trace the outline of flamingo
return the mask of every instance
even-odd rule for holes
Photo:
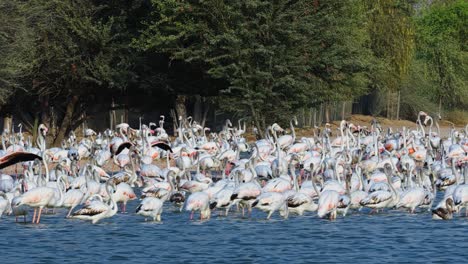
[[[293,117],[290,121],[290,123],[291,135],[284,135],[278,138],[277,141],[281,149],[283,149],[293,144],[296,138],[295,129],[294,130],[293,120],[295,125],[297,125],[298,122],[296,117]]]
[[[336,219],[337,211],[338,204],[340,199],[340,195],[337,191],[333,190],[326,190],[322,192],[321,192],[319,197],[317,214],[320,218],[324,218],[327,217],[331,220],[332,220]]]
[[[227,184],[226,186],[214,195],[214,196],[211,203],[210,204],[210,209],[219,208],[224,208],[225,210],[225,216],[227,216],[229,210],[233,203],[232,199],[231,201],[231,196],[233,195],[235,186]]]
[[[94,200],[77,211],[73,213],[71,217],[74,218],[84,220],[92,221],[93,225],[97,223],[101,220],[105,218],[109,218],[113,216],[117,213],[117,205],[111,193],[111,188],[113,187],[109,179],[106,183],[105,187],[107,194],[110,198],[109,203],[105,203],[101,200]]]
[[[399,200],[399,195],[394,188],[392,184],[388,184],[390,188],[390,191],[382,190],[376,191],[371,193],[365,198],[360,202],[361,205],[367,207],[372,208],[378,211],[378,210],[392,205]],[[385,166],[385,173],[387,177],[387,182],[390,183],[391,181],[390,177],[391,175],[391,166],[387,163]]]
[[[230,198],[231,201],[233,201],[233,204],[240,204],[242,207],[242,213],[244,216],[244,207],[247,207],[250,214],[252,206],[252,205],[255,200],[262,192],[262,190],[259,184],[254,180],[255,181],[241,183],[236,187],[235,188]],[[236,180],[238,183],[238,174],[236,174]]]
[[[126,183],[124,182],[120,182],[116,187],[115,193],[112,194],[113,198],[116,202],[122,202],[122,213],[126,213],[126,205],[129,200],[133,200],[137,198],[132,187]]]
[[[210,201],[209,197],[207,193],[200,191],[202,192],[195,192],[190,195],[187,199],[185,203],[185,210],[191,212],[190,219],[191,220],[193,220],[193,216],[195,211],[200,211],[200,219],[202,220],[206,219],[206,220],[210,219],[211,212],[210,205]]]
[[[432,218],[435,219],[439,219],[448,220],[453,218],[453,213],[455,210],[454,206],[455,208],[454,202],[452,198],[449,198],[445,200],[445,207],[438,207],[432,210]]]
[[[137,208],[136,213],[145,217],[145,221],[146,221],[146,217],[152,217],[154,222],[155,221],[161,221],[161,216],[163,208],[163,200],[153,197],[145,197],[141,202]]]
[[[270,218],[275,211],[279,210],[280,214],[280,215],[284,217],[284,219],[288,218],[288,212],[289,214],[287,203],[285,198],[282,193],[272,192],[265,192],[258,196],[254,202],[253,201],[252,207],[254,207],[258,208],[263,211],[268,212],[267,219],[271,219]]]
[[[68,212],[66,217],[69,218],[71,215],[71,213],[75,207],[82,203],[83,200],[85,196],[85,194],[81,191],[77,189],[70,189],[64,194],[61,206],[66,208],[70,208]]]
[[[0,219],[4,212],[6,212],[8,213],[10,209],[9,208],[10,203],[8,199],[8,198],[4,192],[0,192]]]
[[[23,205],[27,205],[34,208],[34,212],[32,222],[38,224],[40,223],[41,214],[44,207],[48,205],[53,198],[55,193],[55,189],[48,187],[37,187],[30,190],[21,195],[20,199],[18,199],[14,205],[16,207]],[[41,159],[46,170],[46,182],[48,182],[49,176],[49,172],[47,164],[45,159],[34,154],[30,153],[16,152],[0,158],[0,167],[11,165],[20,161],[26,161],[30,160]]]
[[[40,224],[41,213],[43,208],[48,205],[53,198],[55,193],[55,189],[48,187],[37,187],[26,192],[20,197],[19,201],[16,202],[14,206],[17,207],[22,205],[26,205],[34,208],[34,212],[32,222],[33,223]],[[37,219],[36,217],[37,214]]]
[[[18,220],[18,216],[21,216],[22,214],[24,221],[25,224],[26,222],[26,217],[28,213],[28,206],[24,205],[18,205],[21,199],[21,197],[19,196],[17,196],[12,199],[11,204],[12,214],[15,215],[15,219],[16,223]]]
[[[409,209],[410,213],[414,213],[416,207],[417,207],[423,204],[426,196],[426,192],[425,191],[422,187],[416,186],[417,187],[410,187],[401,194],[398,203],[396,204],[396,208],[403,207]],[[408,181],[410,185],[411,186],[412,182],[411,177],[412,179],[411,170],[412,172],[411,168],[408,172]]]
[[[290,166],[290,171],[292,175],[293,179],[294,190],[288,191],[283,194],[286,198],[287,206],[289,211],[295,213],[299,215],[303,215],[304,211],[315,211],[318,209],[318,205],[312,201],[312,197],[300,191],[297,177],[294,166],[293,167],[292,162]],[[298,159],[298,157],[294,155],[293,159]]]

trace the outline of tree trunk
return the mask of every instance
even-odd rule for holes
[[[110,116],[110,129],[113,129],[114,131],[117,122],[116,115],[115,107],[116,107],[115,103],[114,98],[112,100]]]
[[[178,136],[178,134],[176,133],[178,133],[177,129],[180,124],[178,122],[178,118],[176,114],[174,109],[171,109],[170,111],[170,115],[173,121],[172,123],[173,125],[173,136]]]
[[[195,100],[193,108],[193,120],[197,121],[200,125],[202,122],[202,110],[203,108],[202,99],[200,95],[195,95]]]
[[[250,107],[253,120],[256,127],[261,138],[264,138],[265,136],[264,132],[257,114],[252,104],[250,104]]]
[[[442,110],[442,97],[440,97],[439,100],[439,107],[438,114],[441,118],[442,114],[441,112]]]
[[[5,114],[4,120],[3,129],[4,133],[6,131],[11,132],[12,126],[12,118],[11,114],[7,114],[6,116]]]
[[[186,100],[186,96],[184,95],[177,95],[175,104],[175,108],[178,116],[176,117],[182,117],[182,119],[185,119],[187,117],[186,104],[185,106]]]
[[[314,129],[317,124],[317,119],[316,112],[317,114],[316,108],[314,108],[313,113],[313,127]]]
[[[400,118],[400,104],[401,96],[401,92],[402,91],[398,90],[398,95],[397,104],[397,108],[396,119],[399,120]]]
[[[390,102],[389,104],[390,100],[390,91],[387,91],[386,100],[386,118],[389,119],[390,109],[389,111]]]
[[[54,138],[56,137],[57,133],[56,129],[57,127],[57,115],[55,111],[53,106],[51,107],[50,108],[50,124],[48,132],[49,136],[50,135]]]
[[[66,133],[71,125],[72,125],[72,119],[75,108],[78,101],[78,96],[74,95],[70,100],[67,105],[65,114],[60,126],[58,133],[54,141],[54,145],[59,145],[65,137]]]
[[[324,106],[325,114],[325,122],[328,123],[330,122],[330,106],[329,102],[326,102]]]
[[[49,127],[51,126],[50,121],[50,114],[49,101],[49,97],[47,96],[45,96],[41,98],[41,123],[47,125],[45,126]]]
[[[306,121],[305,112],[305,108],[302,108],[302,112],[301,110],[302,116],[302,120],[301,124],[302,122],[301,126],[303,129],[306,125],[306,123],[305,119]]]
[[[324,113],[323,108],[323,103],[321,103],[319,109],[319,119],[318,117],[319,121],[318,122],[319,126],[321,126],[323,122],[323,117]]]
[[[205,127],[206,122],[207,118],[207,116],[209,112],[210,105],[206,102],[204,104],[204,110],[203,117],[201,121],[201,126],[204,127]]]
[[[343,101],[342,104],[342,108],[341,119],[344,120],[345,120],[345,115],[346,105],[346,101]]]

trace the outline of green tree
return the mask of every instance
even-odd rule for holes
[[[461,0],[454,1],[436,1],[423,10],[417,18],[418,31],[417,32],[418,58],[427,62],[437,84],[437,88],[434,95],[435,99],[439,104],[439,114],[441,110],[442,105],[447,108],[460,107],[468,107],[468,77],[466,73],[468,72],[468,44],[467,40],[468,32],[468,2]]]
[[[181,60],[201,68],[212,78],[226,81],[225,87],[220,87],[220,106],[225,110],[252,117],[258,127],[265,127],[265,120],[286,121],[299,107],[346,97],[354,93],[362,92],[366,78],[365,74],[368,63],[367,58],[370,54],[363,45],[365,38],[365,30],[359,30],[364,21],[358,11],[362,6],[360,1],[326,1],[322,3],[307,1],[265,1],[261,0],[249,1],[153,1],[154,9],[152,20],[136,44],[139,48],[157,53],[165,53],[175,60]]]
[[[367,0],[369,26],[370,46],[377,61],[376,73],[372,78],[371,88],[376,89],[381,93],[386,93],[386,104],[385,111],[388,118],[399,118],[399,95],[402,87],[401,83],[407,76],[413,60],[414,50],[414,38],[415,30],[413,21],[414,9],[414,1],[400,0]]]
[[[325,103],[326,109],[326,121],[329,122],[329,107],[331,102],[352,100],[366,93],[369,82],[369,77],[373,71],[372,66],[374,59],[370,49],[365,44],[369,42],[366,23],[366,9],[363,1],[355,0],[353,1],[315,1],[314,8],[305,18],[307,22],[307,29],[310,33],[307,42],[307,50],[309,54],[308,63],[309,67],[308,74],[314,77],[309,80],[311,86],[312,100],[316,103]]]
[[[32,67],[32,61],[26,62],[33,54],[32,51],[33,46],[31,41],[32,33],[30,29],[26,26],[25,19],[21,17],[20,13],[14,2],[4,1],[0,3],[0,20],[9,22],[7,23],[0,23],[0,57],[2,58],[0,61],[0,104],[2,105],[6,104],[8,100],[15,90],[23,88],[21,84],[21,80],[24,79],[24,73],[30,71]]]
[[[21,56],[24,50],[20,44],[21,38],[14,39],[10,51],[20,69],[19,78],[11,73],[7,74],[12,78],[20,82],[19,86],[27,90],[27,93],[16,91],[17,98],[25,101],[16,101],[20,112],[24,112],[21,106],[33,105],[35,109],[42,108],[42,122],[48,121],[49,101],[55,105],[55,110],[59,112],[59,129],[56,134],[55,143],[61,142],[67,132],[75,127],[81,120],[81,113],[87,103],[93,103],[98,95],[111,95],[114,90],[120,91],[124,89],[132,79],[132,56],[129,45],[132,38],[128,36],[128,29],[125,15],[121,11],[110,13],[111,6],[102,4],[92,0],[78,1],[69,0],[63,1],[34,0],[36,1],[11,1],[11,8],[15,10],[16,18],[21,17],[27,30],[28,56]],[[10,18],[9,24],[14,23],[15,16]]]

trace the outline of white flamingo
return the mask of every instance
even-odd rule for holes
[[[97,223],[101,220],[105,218],[109,218],[113,216],[117,213],[118,208],[116,203],[113,198],[110,187],[112,188],[110,181],[106,181],[106,190],[107,194],[110,198],[109,203],[105,203],[101,200],[94,200],[77,211],[73,213],[71,217],[74,218],[84,220],[92,221],[93,225]]]

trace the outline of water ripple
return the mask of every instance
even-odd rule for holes
[[[251,218],[242,218],[240,214],[234,213],[228,217],[218,217],[215,212],[211,221],[188,221],[188,214],[179,212],[168,204],[163,214],[163,223],[145,222],[143,218],[132,214],[119,214],[96,225],[77,220],[64,219],[65,209],[54,215],[44,215],[40,225],[15,223],[13,216],[0,219],[2,263],[100,263],[107,262],[126,263],[130,262],[153,263],[161,261],[171,263],[300,263],[321,262],[392,263],[399,262],[428,263],[466,262],[468,254],[465,250],[468,244],[464,235],[468,224],[467,217],[458,217],[451,221],[434,221],[426,211],[411,215],[406,212],[395,210],[372,215],[367,211],[355,212],[331,222],[318,218],[313,212],[300,217],[292,216],[286,221],[276,215],[269,221],[264,219],[266,215],[261,212],[254,211]],[[133,201],[128,204],[129,211],[137,206],[138,201]]]

